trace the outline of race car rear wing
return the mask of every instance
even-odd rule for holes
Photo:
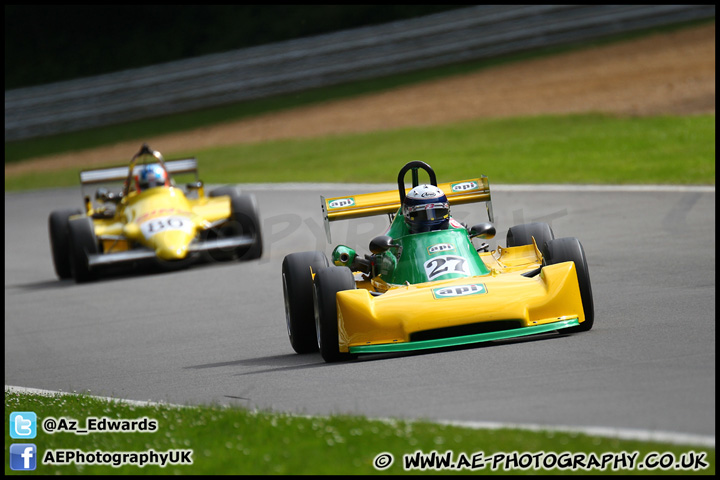
[[[328,242],[331,242],[329,222],[340,220],[351,219],[384,214],[396,214],[401,206],[400,189],[395,190],[329,198],[321,197],[322,210]],[[485,175],[478,178],[453,182],[442,183],[437,185],[446,195],[451,206],[470,203],[485,202],[487,210],[489,221],[493,222],[493,215],[489,182]],[[405,194],[411,189],[406,188]]]
[[[129,166],[122,166],[99,169],[80,171],[80,177],[81,185],[85,185],[114,182],[127,180]],[[167,170],[169,174],[189,173],[193,173],[197,174],[197,158],[189,158],[187,159],[169,160],[164,162]],[[134,167],[133,175],[143,166],[139,165]]]
[[[108,201],[117,202],[128,194],[130,181],[143,165],[135,165],[136,155],[131,162],[133,172],[129,175],[130,165],[104,168],[100,169],[86,170],[80,172],[81,193],[88,213],[93,210],[92,197],[86,190],[87,186],[103,184],[107,185],[122,182],[122,190],[118,192],[110,192],[104,187],[97,188],[95,195],[96,200],[101,204]],[[171,186],[177,186],[173,175],[187,173],[194,174],[194,186],[199,184],[196,158],[192,158],[164,161],[158,152],[158,160],[167,170]]]

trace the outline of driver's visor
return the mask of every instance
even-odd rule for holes
[[[412,206],[408,208],[405,213],[406,218],[412,221],[434,221],[449,218],[449,203],[434,203]]]

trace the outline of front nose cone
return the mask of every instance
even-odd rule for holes
[[[163,260],[177,260],[185,258],[187,254],[187,246],[180,246],[176,247],[172,246],[162,246],[155,249],[157,257]]]
[[[153,237],[155,250],[157,257],[163,260],[177,260],[184,259],[188,253],[188,246],[193,237],[185,232],[179,231],[171,231],[157,234]]]

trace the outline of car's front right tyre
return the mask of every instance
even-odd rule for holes
[[[290,253],[284,258],[282,266],[282,277],[287,329],[291,345],[296,352],[301,354],[319,351],[315,325],[313,298],[313,274],[329,265],[327,257],[320,251]]]
[[[327,362],[335,362],[352,359],[354,355],[339,350],[338,319],[336,297],[338,292],[355,289],[356,287],[353,274],[347,267],[331,266],[317,272],[314,279],[313,297],[315,308],[315,321],[317,333],[317,340],[322,357]]]
[[[54,211],[49,215],[48,224],[51,250],[54,267],[58,278],[63,279],[67,279],[72,278],[72,273],[70,261],[70,245],[68,221],[70,216],[81,213],[80,209],[64,209]]]
[[[72,275],[77,283],[82,283],[95,279],[95,273],[90,270],[89,263],[89,255],[99,253],[100,249],[98,241],[95,234],[93,221],[90,217],[85,216],[68,221],[70,262]]]

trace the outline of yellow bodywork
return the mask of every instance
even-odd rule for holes
[[[244,247],[255,248],[252,255],[261,252],[261,237],[256,213],[254,209],[254,198],[250,195],[244,196],[234,187],[217,188],[206,197],[203,182],[199,181],[195,157],[165,161],[161,154],[144,144],[127,165],[80,171],[80,181],[85,212],[69,215],[65,229],[59,216],[64,210],[51,213],[51,244],[56,271],[61,278],[75,277],[76,281],[85,281],[95,276],[91,272],[114,266],[138,266],[147,262],[161,268],[181,268],[201,259],[231,259],[246,251]]]
[[[330,222],[383,214],[390,215],[391,226],[385,234],[372,240],[370,250],[374,255],[359,259],[354,249],[339,245],[332,254],[335,266],[354,268],[355,288],[336,291],[338,354],[352,354],[400,352],[492,341],[558,331],[579,331],[592,326],[592,312],[586,318],[576,260],[562,262],[560,255],[547,265],[533,235],[530,244],[487,251],[488,244],[481,245],[480,254],[472,239],[491,239],[495,233],[489,181],[486,176],[438,184],[431,166],[415,160],[406,164],[398,173],[398,189],[394,190],[320,199],[327,237],[331,243]],[[471,203],[485,203],[489,221],[470,226],[453,225],[446,229],[411,234],[404,221],[401,204],[408,191],[404,175],[412,170],[414,186],[418,186],[418,170],[425,170],[432,183],[444,193],[450,206]],[[320,340],[321,351],[326,361],[338,361],[334,347],[324,348]],[[580,275],[586,274],[581,266]]]
[[[496,321],[517,321],[517,328],[535,326],[572,319],[585,320],[574,262],[545,266],[537,275],[530,277],[521,274],[541,267],[542,256],[534,242],[533,245],[512,247],[479,254],[492,273],[486,275],[409,285],[390,285],[377,278],[367,281],[358,281],[356,290],[346,290],[337,293],[339,348],[340,352],[349,352],[349,347],[410,342],[412,334],[438,329]],[[381,295],[371,295],[371,291],[385,292]]]
[[[154,250],[158,258],[165,260],[173,260],[185,258],[189,245],[199,232],[208,228],[215,222],[227,220],[231,213],[230,201],[228,196],[210,197],[201,196],[196,199],[188,199],[181,189],[170,187],[156,187],[140,193],[132,192],[118,206],[113,218],[97,218],[93,220],[96,235],[103,245],[103,253],[114,253],[128,250],[138,243]]]

